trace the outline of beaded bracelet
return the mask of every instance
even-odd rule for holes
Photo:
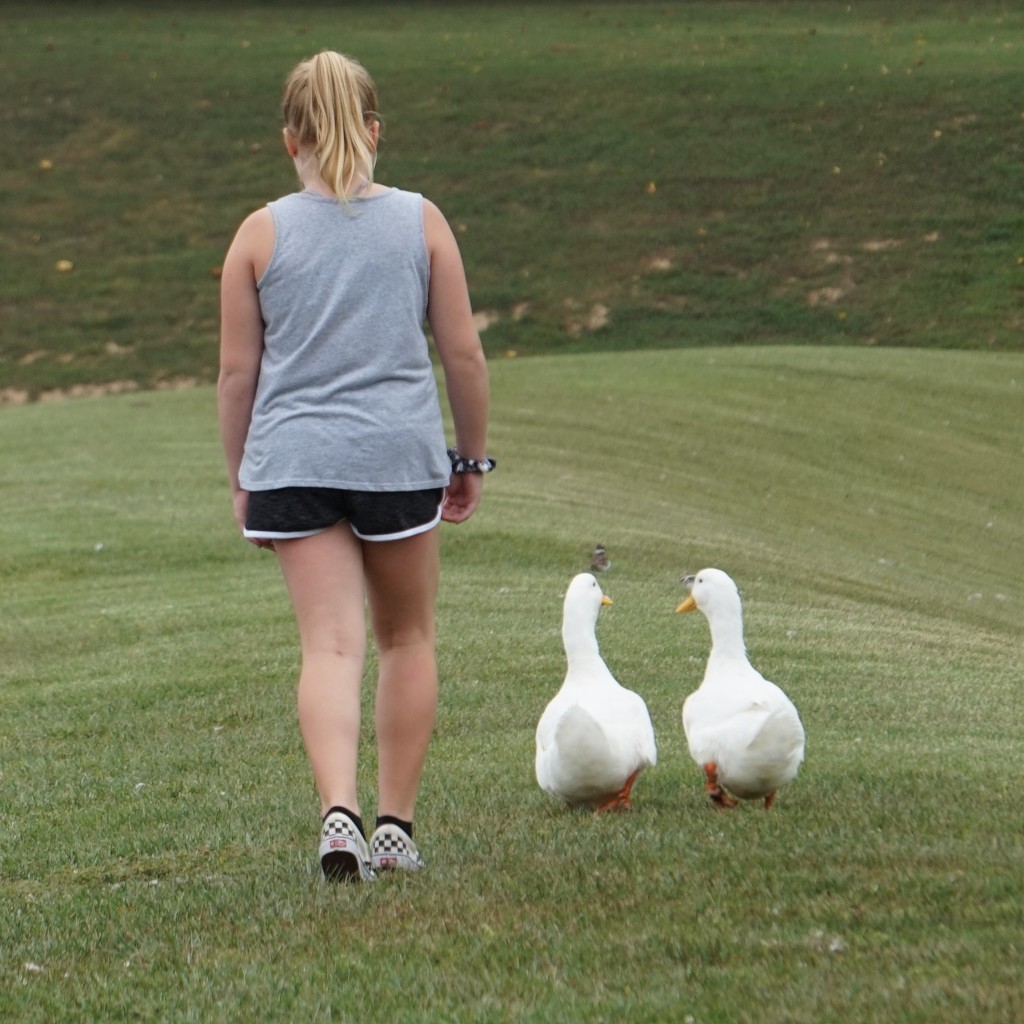
[[[488,473],[494,470],[497,464],[495,459],[488,457],[481,459],[462,458],[456,447],[448,448],[447,453],[452,465],[452,472],[456,474],[471,473]]]

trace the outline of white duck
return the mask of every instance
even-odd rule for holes
[[[778,686],[764,678],[748,661],[743,638],[742,606],[735,582],[724,572],[713,567],[683,579],[692,592],[677,608],[678,613],[699,609],[707,618],[711,632],[712,646],[701,686],[684,701],[682,712],[683,726],[692,758],[705,772],[707,794],[717,808],[732,807],[737,803],[729,794],[745,799],[763,799],[766,811],[771,807],[777,789],[794,778],[804,757],[805,735],[796,707]]]
[[[535,770],[538,783],[545,792],[569,804],[594,807],[598,810],[630,810],[630,791],[641,770],[656,763],[656,743],[650,715],[643,699],[617,682],[601,658],[595,632],[600,606],[612,603],[591,573],[581,573],[572,580],[565,594],[562,635],[568,666],[562,687],[546,707],[537,725]]]

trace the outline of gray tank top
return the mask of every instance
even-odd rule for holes
[[[446,486],[450,475],[436,381],[423,328],[429,287],[429,260],[423,236],[423,196],[395,189],[346,204],[304,191],[269,203],[277,233],[271,261],[257,286],[265,329],[260,377],[239,477],[243,488],[251,490],[311,486],[370,491],[415,490]]]

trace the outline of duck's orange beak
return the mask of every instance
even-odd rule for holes
[[[697,609],[697,605],[692,595],[689,595],[683,602],[679,604],[676,609],[676,613],[689,612]]]

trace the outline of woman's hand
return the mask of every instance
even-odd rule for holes
[[[233,505],[236,522],[240,530],[244,530],[247,514],[249,498],[249,490],[239,489],[233,493]],[[274,540],[266,538],[246,538],[249,542],[262,549],[274,550]]]
[[[442,508],[441,520],[456,524],[463,522],[471,516],[479,503],[483,485],[483,475],[476,473],[452,473]]]

